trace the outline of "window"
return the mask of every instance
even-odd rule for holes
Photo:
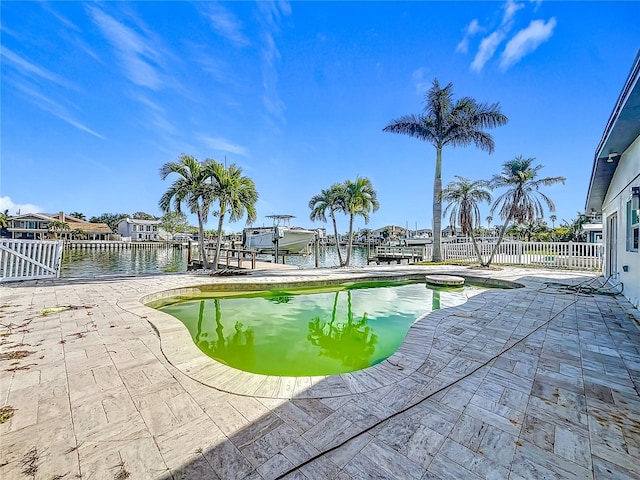
[[[639,210],[632,209],[632,202],[628,200],[627,205],[627,229],[626,233],[627,245],[627,251],[638,252],[639,246],[640,223],[639,216]]]

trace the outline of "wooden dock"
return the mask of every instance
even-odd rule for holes
[[[426,254],[426,249],[423,247],[401,247],[379,246],[375,248],[373,255],[368,256],[367,264],[373,263],[380,264],[384,263],[389,264],[394,263],[401,264],[404,260],[407,263],[412,263],[425,260]]]

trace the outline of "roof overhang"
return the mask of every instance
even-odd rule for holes
[[[640,86],[638,80],[640,76],[640,50],[636,57],[632,68],[605,129],[603,136],[596,150],[589,189],[584,212],[588,214],[593,211],[600,212],[612,178],[622,155],[640,134]]]

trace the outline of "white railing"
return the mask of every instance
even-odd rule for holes
[[[63,249],[63,240],[24,240],[0,239],[0,282],[27,280],[49,278],[58,278],[60,274],[60,265]]]
[[[493,259],[493,264],[530,265],[535,265],[593,270],[602,269],[602,245],[594,243],[560,242],[517,242],[509,241],[501,243]],[[479,263],[472,243],[443,243],[441,245],[441,251],[444,262],[448,260],[463,263]],[[376,247],[376,256],[392,257],[394,253],[400,256],[407,251],[408,247],[385,247]],[[495,243],[491,242],[478,242],[478,248],[484,261],[488,260]],[[409,247],[412,249],[420,248],[424,260],[430,260],[432,255],[432,244],[423,247]]]

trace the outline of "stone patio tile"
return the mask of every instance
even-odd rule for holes
[[[446,456],[450,461],[474,473],[483,479],[492,480],[502,480],[509,477],[509,470],[504,466],[491,460],[491,458],[481,453],[477,453],[452,440],[446,440],[443,445],[440,451],[442,455]]]
[[[442,453],[439,453],[430,464],[422,480],[432,479],[451,480],[458,480],[462,479],[469,480],[481,480],[482,477],[461,466]]]
[[[554,453],[587,469],[592,470],[591,451],[588,437],[578,434],[570,429],[556,426],[555,431],[555,436]]]
[[[525,441],[521,441],[517,447],[511,467],[512,471],[524,477],[532,480],[537,479],[559,478],[581,480],[593,478],[591,471],[573,462],[568,461],[559,456],[541,449]]]
[[[218,444],[214,448],[203,451],[203,456],[219,478],[224,480],[231,479],[242,479],[253,472],[254,468],[251,464],[230,441],[226,440]]]
[[[633,472],[599,457],[594,455],[593,458],[593,478],[596,480],[627,480],[638,477]]]
[[[189,459],[193,460],[197,457],[201,457],[203,452],[214,447],[227,439],[218,427],[209,419],[205,417],[183,423],[172,430],[168,432],[154,437],[163,458],[170,469],[176,469],[185,464]]]
[[[282,424],[263,435],[255,437],[255,440],[243,446],[236,445],[242,453],[256,468],[269,460],[272,457],[294,442],[300,435],[287,424]]]
[[[534,445],[543,450],[551,452],[553,451],[555,442],[555,428],[552,423],[542,420],[537,417],[530,415],[525,415],[520,438]]]
[[[163,477],[163,480],[189,480],[220,480],[220,478],[213,470],[211,466],[201,454],[194,454],[186,458],[183,463],[170,471],[170,476]]]
[[[415,479],[419,480],[423,476],[424,469],[396,451],[385,445],[378,442],[374,439],[366,444],[362,449],[359,454],[352,459],[344,468],[347,473],[351,475],[363,473],[369,477],[379,478],[380,476],[388,478],[400,478],[408,480]]]

